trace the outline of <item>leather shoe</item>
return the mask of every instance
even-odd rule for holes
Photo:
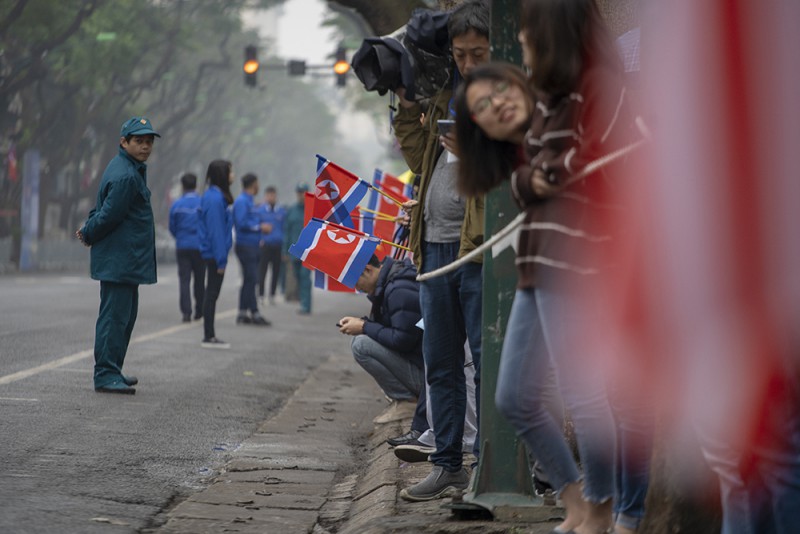
[[[136,389],[131,387],[120,381],[121,382],[116,382],[99,387],[95,387],[95,391],[99,393],[109,393],[124,394],[133,395],[136,393]]]
[[[122,380],[126,385],[130,386],[134,386],[138,384],[138,378],[132,375],[122,375]]]

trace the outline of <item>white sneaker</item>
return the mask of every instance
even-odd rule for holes
[[[203,339],[201,343],[201,347],[205,348],[214,349],[230,349],[230,344],[219,339],[215,337],[213,338]]]

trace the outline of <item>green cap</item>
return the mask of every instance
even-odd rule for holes
[[[157,133],[155,132],[149,119],[142,117],[134,117],[123,123],[120,134],[121,137],[126,137],[130,135],[153,135],[157,137],[162,137]]]

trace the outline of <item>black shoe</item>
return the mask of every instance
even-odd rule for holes
[[[189,314],[184,314],[182,318],[182,322],[186,323],[191,322],[191,315]]]
[[[424,462],[429,461],[429,456],[437,451],[435,447],[429,447],[414,439],[413,441],[403,445],[396,446],[393,451],[396,457],[405,462],[411,463]]]
[[[390,446],[395,447],[401,445],[406,445],[413,442],[416,442],[422,433],[418,431],[414,430],[410,430],[409,432],[403,435],[387,439],[387,442]]]
[[[271,326],[272,323],[266,319],[262,316],[258,315],[259,316],[253,316],[251,320],[252,324],[256,325],[267,326]]]
[[[199,320],[203,318],[203,316],[202,312],[198,312],[197,314],[196,312],[193,318],[195,320]]]
[[[122,394],[133,395],[136,393],[136,389],[128,386],[124,382],[120,381],[121,382],[116,382],[103,386],[94,388],[97,393],[109,393]]]
[[[134,386],[138,384],[138,378],[134,376],[130,375],[126,376],[122,374],[122,380],[126,385],[130,386]]]
[[[238,317],[237,315],[236,323],[239,324],[249,324],[253,323],[253,321],[249,316],[245,315],[239,315]]]

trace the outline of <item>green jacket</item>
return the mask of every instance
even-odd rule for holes
[[[443,150],[438,138],[437,120],[448,117],[448,107],[452,94],[452,90],[443,90],[432,100],[425,112],[424,124],[419,123],[423,109],[418,103],[409,108],[400,107],[394,119],[395,134],[406,162],[412,172],[421,176],[418,195],[418,203],[412,210],[410,228],[410,245],[417,268],[421,271],[422,255],[421,246],[424,239],[424,225],[423,210],[430,180],[438,158]],[[484,234],[484,196],[466,198],[465,215],[461,230],[459,258],[473,250],[483,242]],[[481,263],[483,258],[479,257],[472,261]]]
[[[289,247],[297,241],[304,227],[304,203],[297,202],[288,208],[286,214],[283,227],[284,234],[283,239],[283,253],[287,255]],[[295,259],[292,255],[290,259]]]
[[[134,160],[121,147],[117,156],[111,160],[103,175],[99,189],[95,208],[90,211],[88,219],[81,231],[87,244],[91,246],[91,278],[103,281],[130,284],[156,284],[155,227],[146,175],[146,164]]]

